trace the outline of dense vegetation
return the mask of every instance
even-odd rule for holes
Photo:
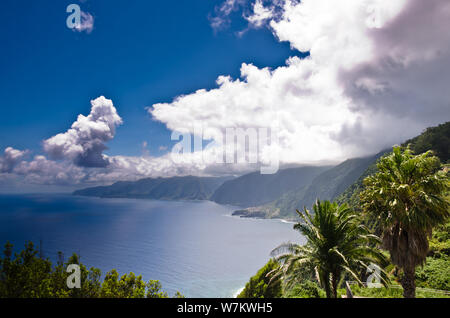
[[[0,259],[0,298],[95,298],[99,297],[106,298],[168,298],[167,293],[162,291],[160,281],[152,280],[145,282],[141,277],[131,273],[120,276],[115,269],[108,272],[102,282],[101,277],[101,271],[96,268],[87,269],[79,260],[78,256],[74,254],[64,263],[60,252],[59,260],[54,267],[50,260],[39,257],[39,252],[30,241],[21,252],[13,254],[13,247],[10,243],[5,244],[4,255]],[[71,273],[65,271],[70,264],[76,264],[80,265],[81,288],[68,289],[67,284],[67,279]],[[181,293],[176,293],[175,297],[182,297]]]
[[[360,273],[365,273],[371,264],[385,265],[387,263],[385,257],[377,247],[380,242],[379,238],[372,234],[368,228],[361,224],[361,219],[346,205],[339,205],[335,203],[317,201],[313,208],[313,214],[306,209],[302,212],[297,211],[302,221],[294,225],[294,229],[299,231],[308,241],[305,245],[286,243],[281,245],[272,252],[280,266],[274,273],[273,277],[280,276],[287,284],[291,280],[297,280],[296,270],[299,266],[313,268],[317,275],[316,280],[323,287],[328,298],[337,298],[339,287],[345,275],[351,276],[355,280],[361,283]],[[380,275],[379,279],[384,279],[386,275]]]
[[[419,266],[416,270],[415,279],[417,288],[416,297],[420,298],[441,297],[450,297],[447,295],[421,289],[423,288],[450,291],[450,236],[449,238],[450,221],[439,227],[434,231],[430,243],[430,250],[424,266]],[[263,279],[266,285],[270,279],[263,274],[271,271],[259,271],[256,275],[251,278],[252,284],[247,283],[244,289],[238,297],[241,298],[271,298],[275,297],[298,298],[326,298],[326,293],[319,285],[315,277],[314,270],[300,265],[296,272],[297,278],[297,282],[289,284],[283,282],[277,284],[277,289],[265,289],[274,292],[270,293],[262,293],[254,287]],[[352,285],[352,291],[354,295],[365,297],[390,298],[398,298],[403,296],[403,290],[399,283],[403,274],[391,264],[384,267],[390,280],[390,288],[367,288],[356,285]],[[338,297],[346,294],[345,289],[341,285],[338,291]],[[276,264],[272,259],[268,261],[271,263],[270,268],[276,269]],[[267,263],[263,268],[267,268]],[[352,280],[349,276],[347,279]]]
[[[427,128],[423,133],[416,137],[409,140],[402,144],[402,148],[409,146],[413,154],[421,154],[427,151],[431,150],[436,157],[438,157],[443,164],[450,162],[450,122],[448,122],[435,127]],[[350,186],[340,195],[335,199],[339,204],[347,203],[355,210],[360,211],[361,209],[359,199],[360,192],[363,190],[363,180],[367,177],[377,172],[376,161],[372,162],[357,180],[357,181]]]
[[[446,123],[433,127],[428,128],[420,135],[405,142],[403,146],[411,145],[410,146],[413,153],[418,154],[423,153],[429,150],[432,150],[434,154],[440,159],[442,163],[450,163],[450,122],[446,122]]]
[[[355,216],[363,219],[362,225],[370,225],[374,233],[380,235],[385,241],[384,248],[391,251],[382,252],[392,260],[382,268],[390,280],[389,288],[367,288],[353,284],[352,290],[355,295],[366,297],[414,297],[413,289],[417,286],[416,297],[449,297],[448,294],[427,290],[430,288],[439,290],[450,291],[450,239],[449,204],[450,200],[449,183],[449,164],[439,165],[439,158],[443,163],[448,162],[450,122],[436,127],[427,129],[422,135],[410,140],[392,153],[386,153],[381,160],[368,166],[361,176],[340,195],[334,200],[339,204],[348,203],[355,212]],[[289,283],[289,277],[284,277],[281,284],[281,297],[325,297],[326,293],[315,272],[306,262],[298,262],[295,270],[296,284]],[[406,246],[399,249],[397,243],[404,244],[406,230],[412,231],[411,235],[419,238],[419,247],[411,253]],[[390,211],[398,207],[396,213],[381,217],[382,222],[376,222],[374,216],[383,211]],[[333,296],[346,295],[341,284]],[[269,276],[283,268],[283,261],[277,266],[272,264],[276,270],[272,271]],[[405,274],[404,266],[414,264],[413,271]],[[247,285],[240,296],[251,293],[251,285]],[[352,275],[346,275],[345,280],[359,281]],[[397,228],[400,223],[402,231],[388,231]],[[366,273],[361,272],[358,278],[363,279]],[[406,289],[399,286],[406,281]],[[436,157],[429,153],[423,153],[430,150]],[[411,151],[405,149],[408,144]],[[446,192],[446,199],[441,195]],[[257,292],[256,297],[263,297]],[[295,256],[294,252],[289,257]],[[404,204],[410,204],[409,208]],[[372,205],[372,209],[367,208]]]
[[[269,278],[269,273],[279,268],[279,264],[271,258],[268,263],[257,272],[255,276],[251,277],[249,282],[246,285],[242,292],[238,296],[238,298],[277,298],[282,296],[282,288],[280,280],[272,282],[270,276]]]
[[[383,248],[389,251],[392,263],[402,269],[403,277],[401,281],[405,297],[415,297],[415,268],[425,262],[429,247],[428,240],[434,227],[444,223],[450,215],[450,206],[443,194],[448,190],[447,172],[440,169],[440,163],[439,158],[432,156],[431,151],[414,156],[408,147],[404,152],[400,147],[394,147],[393,153],[380,159],[377,164],[378,172],[368,177],[364,181],[365,188],[360,195],[363,210],[370,220],[374,221],[381,234]]]

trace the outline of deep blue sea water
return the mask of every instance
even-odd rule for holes
[[[216,204],[208,201],[196,202],[173,202],[149,200],[119,199],[101,199],[58,194],[35,194],[31,195],[0,195],[0,244],[3,245],[8,239],[19,250],[27,240],[38,244],[42,239],[44,255],[55,262],[58,251],[62,251],[66,259],[74,252],[78,253],[84,265],[100,268],[103,274],[114,267],[121,274],[131,272],[142,275],[146,281],[153,279],[160,280],[164,288],[171,296],[176,290],[188,297],[231,297],[267,262],[271,250],[282,242],[290,241],[302,243],[301,235],[292,229],[292,224],[276,220],[243,219],[231,216],[233,208]]]

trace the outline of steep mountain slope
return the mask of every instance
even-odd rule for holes
[[[267,203],[277,199],[285,193],[292,190],[301,188],[311,183],[314,178],[322,172],[331,167],[321,167],[305,166],[307,167],[291,168],[280,170],[275,174],[264,175],[259,172],[253,172],[223,183],[214,193],[210,199],[220,204],[229,204],[244,207],[259,205]]]
[[[349,159],[338,165],[323,172],[313,179],[310,185],[306,185],[297,189],[286,193],[276,200],[268,204],[237,211],[233,214],[245,217],[287,218],[287,219],[296,217],[295,211],[304,207],[310,208],[318,197],[322,200],[333,200],[358,179],[368,166],[373,163],[380,157],[382,153],[376,155],[364,158]]]
[[[428,128],[420,135],[405,142],[402,146],[407,146],[409,143],[411,148],[414,153],[419,154],[429,150],[432,150],[437,157],[439,157],[442,163],[450,163],[450,121],[443,124],[433,127]]]
[[[117,182],[110,186],[103,186],[84,189],[76,191],[72,194],[77,195],[103,197],[113,197],[140,198],[170,200],[207,200],[216,189],[225,181],[230,178],[223,178],[186,176],[184,177],[160,178],[148,178],[139,180],[134,182],[124,181]]]
[[[366,176],[376,172],[376,160],[388,151],[383,151],[376,155],[364,158],[350,159],[334,167],[316,167],[312,166],[284,169],[273,175],[263,175],[258,172],[250,173],[234,179],[226,178],[210,178],[189,176],[168,178],[142,179],[135,182],[117,182],[110,186],[96,187],[75,191],[74,194],[79,195],[106,197],[121,197],[178,200],[203,200],[210,199],[221,204],[231,204],[247,208],[234,213],[245,217],[287,218],[295,218],[295,209],[301,209],[305,206],[309,208],[317,198],[324,200],[334,200],[340,203],[348,202],[355,209],[359,209],[359,194],[363,186],[362,182]],[[431,149],[440,158],[443,163],[450,161],[450,122],[426,129],[421,135],[405,142],[403,146],[410,145],[413,152],[418,153]]]
[[[359,210],[359,194],[363,188],[363,182],[364,178],[376,172],[376,161],[383,155],[391,151],[391,148],[370,157],[364,158],[350,159],[331,169],[324,172],[314,179],[310,185],[286,193],[276,200],[267,204],[248,208],[247,209],[235,211],[235,215],[239,215],[243,217],[289,218],[295,218],[295,209],[301,209],[305,206],[309,209],[314,202],[318,197],[322,200],[333,200],[339,203],[349,203],[352,208]],[[428,150],[432,150],[440,159],[443,163],[450,162],[450,121],[435,127],[427,128],[422,134],[403,143],[402,146],[410,145],[412,151],[417,154],[421,153]]]
[[[402,146],[405,147],[409,145],[414,154],[419,154],[429,150],[432,150],[436,156],[440,159],[442,163],[448,163],[450,160],[450,122],[445,123],[434,127],[427,128],[423,133],[416,137],[406,141]],[[360,210],[359,201],[359,194],[363,189],[363,180],[368,176],[377,172],[376,161],[370,165],[358,179],[358,180],[347,188],[336,200],[339,204],[348,203],[354,210]]]

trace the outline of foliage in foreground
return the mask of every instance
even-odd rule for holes
[[[61,257],[56,266],[52,266],[51,260],[40,258],[32,242],[28,242],[22,251],[13,254],[13,246],[9,243],[5,244],[4,255],[0,260],[0,298],[99,298],[168,298],[167,293],[163,292],[160,282],[155,280],[143,281],[142,276],[137,276],[133,273],[125,274],[120,277],[117,271],[113,269],[106,274],[105,279],[101,282],[101,271],[96,268],[87,269],[85,265],[81,264],[77,255],[73,254],[64,264]],[[66,281],[69,275],[65,270],[69,264],[79,264],[81,273],[81,288],[68,289]],[[175,297],[183,297],[178,291]]]
[[[268,274],[279,267],[278,263],[271,258],[268,263],[264,266],[252,277],[250,279],[241,293],[236,297],[241,298],[278,298],[282,296],[282,290],[281,281],[271,282]]]
[[[402,160],[404,166],[393,169],[388,167],[385,171],[390,169],[394,176],[387,186],[393,188],[398,185],[400,190],[410,182],[415,182],[414,177],[419,176],[419,181],[412,185],[416,193],[405,191],[409,196],[406,200],[411,200],[417,205],[417,216],[412,219],[420,220],[419,216],[425,212],[426,216],[431,216],[437,222],[421,221],[424,226],[433,224],[432,236],[427,243],[429,247],[422,255],[422,266],[417,267],[414,274],[415,282],[418,288],[416,297],[449,297],[448,295],[422,289],[424,288],[450,291],[450,222],[448,217],[449,211],[450,194],[448,190],[450,165],[446,164],[442,170],[438,160],[428,153],[414,156],[414,160]],[[438,127],[439,135],[435,138],[432,129],[426,131],[430,134],[425,138],[411,140],[411,148],[416,153],[421,153],[429,149],[433,149],[434,153],[444,162],[448,161],[448,133],[450,126],[450,122]],[[283,282],[283,297],[300,297],[310,295],[314,285],[318,286],[317,281],[311,272],[311,268],[305,264],[296,265],[295,274],[297,282],[289,286]],[[350,203],[353,209],[357,206],[356,211],[361,212],[359,196],[364,189],[363,182],[368,176],[374,175],[381,170],[374,164],[360,178],[353,188],[349,190],[346,196],[342,196],[337,200],[339,204]],[[351,287],[355,295],[366,297],[377,297],[381,298],[392,297],[403,297],[403,288],[364,288],[355,285]],[[384,269],[389,275],[390,280],[397,285],[402,281],[404,274],[398,267],[389,263]],[[391,199],[393,207],[404,202],[394,202],[393,196],[401,194],[401,191],[392,191],[387,197],[385,187],[383,195],[380,194],[379,199]],[[426,197],[430,194],[429,187],[434,188],[432,192],[433,197],[431,201],[439,201],[444,204],[436,209],[436,205],[427,203]],[[363,215],[365,224],[373,224],[373,221]],[[338,289],[338,295],[345,294],[345,289]],[[411,161],[416,168],[408,172]],[[432,171],[431,183],[426,180],[431,178],[426,171]],[[423,161],[433,163],[424,168]],[[398,182],[402,177],[408,182]],[[443,147],[436,147],[437,140]],[[373,187],[372,191],[376,193],[377,187]],[[440,185],[436,186],[435,182],[436,178]],[[345,280],[353,280],[348,275]],[[429,184],[423,188],[424,181]],[[412,153],[405,155],[413,158]],[[313,292],[310,297],[317,297]],[[434,179],[435,173],[441,170]],[[431,205],[434,211],[428,210]],[[443,213],[436,217],[435,213]],[[390,154],[391,159],[396,154]],[[402,201],[406,196],[401,196]],[[399,168],[404,172],[399,172]],[[378,191],[382,188],[378,187]]]
[[[312,270],[304,266],[296,272],[298,273],[302,279],[301,283],[294,284],[290,286],[283,283],[281,279],[273,279],[272,273],[276,272],[279,268],[279,264],[272,258],[251,278],[237,298],[302,298],[325,298],[326,296],[324,291],[320,287],[317,282],[313,281],[313,275]],[[303,273],[299,273],[301,269]]]
[[[360,286],[354,285],[352,288],[353,295],[358,297],[377,298],[403,298],[403,289],[397,284],[398,288],[361,288]],[[445,294],[435,292],[426,290],[418,289],[416,295],[417,298],[450,298],[450,296]]]
[[[448,190],[448,179],[446,171],[441,170],[440,160],[429,152],[414,156],[408,147],[404,152],[400,147],[394,147],[392,153],[380,159],[377,164],[378,172],[364,179],[365,188],[360,195],[362,207],[367,216],[376,222],[381,233],[384,248],[390,252],[391,262],[403,270],[404,275],[401,281],[405,297],[415,297],[415,268],[425,262],[429,249],[428,240],[431,236],[433,228],[446,222],[449,215],[449,204],[444,195]]]
[[[314,215],[305,208],[303,213],[296,211],[303,222],[294,225],[294,229],[298,230],[307,240],[306,244],[302,246],[291,243],[283,244],[277,248],[272,253],[280,264],[279,270],[275,273],[274,277],[279,277],[289,284],[289,279],[298,279],[297,270],[305,265],[313,268],[319,283],[324,289],[328,298],[338,298],[338,289],[345,275],[349,276],[361,283],[361,274],[365,274],[371,264],[384,266],[387,260],[377,246],[380,242],[378,237],[370,233],[369,229],[363,225],[357,215],[346,205],[339,205],[335,203],[317,201],[313,207]],[[380,269],[380,279],[386,282],[387,275]]]
[[[450,144],[450,122],[447,122],[436,127],[427,128],[423,133],[416,137],[407,141],[401,145],[404,148],[409,147],[414,154],[418,155],[431,150],[435,156],[439,158],[443,164],[450,163],[450,149],[448,145]],[[351,185],[334,200],[340,204],[347,203],[356,211],[361,211],[359,194],[364,190],[363,180],[367,177],[376,173],[378,170],[375,162],[373,162],[359,178],[356,182]]]
[[[297,284],[292,287],[285,290],[283,297],[290,298],[326,298],[325,290],[321,289],[318,283],[310,280],[306,280]]]
[[[426,261],[426,265],[423,267],[419,267],[416,271],[416,285],[419,287],[442,290],[450,291],[450,256],[443,256],[439,258],[428,257]]]
[[[422,288],[450,291],[450,255],[448,247],[450,244],[450,237],[448,229],[450,228],[450,221],[446,225],[442,225],[435,230],[430,241],[432,247],[424,265],[417,268],[415,276],[417,288],[416,298],[448,298],[450,296],[440,293],[422,290]],[[298,267],[297,272],[298,282],[288,286],[282,284],[282,297],[289,298],[322,298],[326,297],[324,290],[320,288],[311,269],[304,265]],[[355,296],[379,298],[403,298],[403,288],[363,288],[357,285],[352,285],[351,289]],[[258,298],[273,297],[265,295],[258,290],[252,288],[252,286],[257,286],[260,279],[268,279],[263,275],[254,275],[252,285],[247,284],[245,288],[249,290],[245,294],[254,296],[240,296],[243,297]],[[384,268],[385,272],[389,272],[390,281],[395,285],[399,284],[402,274],[395,270],[395,265],[389,264]],[[345,291],[342,287],[338,290],[338,294],[345,295]]]

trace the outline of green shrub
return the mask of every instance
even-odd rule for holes
[[[357,285],[350,286],[354,296],[364,297],[371,298],[403,298],[403,289],[399,288],[363,288]]]
[[[351,287],[354,297],[378,298],[403,298],[403,290],[401,287],[397,288],[362,288],[359,286],[355,285]],[[416,291],[416,298],[450,298],[450,296],[436,292],[430,291],[425,291],[418,288]]]
[[[50,260],[39,257],[33,243],[29,242],[21,252],[13,254],[13,246],[9,243],[5,244],[4,256],[0,258],[0,298],[84,298],[94,298],[98,297],[111,298],[168,298],[167,294],[162,291],[160,282],[151,280],[147,283],[133,273],[125,274],[120,277],[115,268],[107,273],[105,279],[101,282],[101,271],[96,268],[87,269],[79,260],[78,256],[74,253],[65,264],[62,259],[62,253],[59,253],[60,259],[55,267]],[[81,288],[68,289],[66,281],[69,275],[65,270],[69,264],[78,264],[80,268],[81,280]],[[175,297],[183,297],[180,293],[176,292]]]
[[[419,287],[436,289],[450,291],[450,257],[444,255],[440,258],[435,258],[427,257],[426,263],[423,268],[419,266],[416,271],[416,286]]]
[[[236,297],[241,298],[278,298],[282,296],[282,290],[280,281],[274,281],[270,282],[270,279],[267,274],[278,267],[278,263],[271,258],[268,263],[262,268],[257,272],[257,274],[250,278],[250,281],[246,285],[242,292]]]
[[[292,288],[286,291],[285,292],[283,296],[287,298],[325,298],[326,296],[325,292],[321,289],[317,283],[312,281],[306,281],[296,285]]]
[[[437,257],[441,257],[443,255],[450,256],[450,221],[445,224],[440,226],[434,230],[432,238],[429,243],[429,256]],[[448,200],[450,201],[450,196],[447,196]]]

